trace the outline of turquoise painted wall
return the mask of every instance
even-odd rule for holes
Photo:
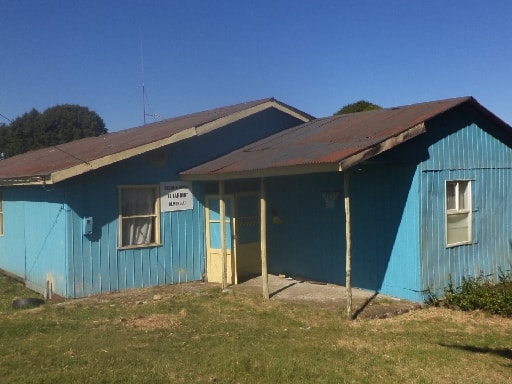
[[[419,201],[417,171],[416,165],[374,164],[361,166],[350,172],[351,215],[352,227],[352,286],[414,300],[419,299]],[[330,283],[345,284],[345,219],[343,195],[343,173],[330,173],[324,174],[268,179],[267,185],[269,208],[268,215],[272,216],[272,210],[277,210],[282,224],[273,224],[271,216],[268,223],[269,233],[268,255],[270,273],[301,277]],[[341,191],[334,208],[327,208],[322,197],[322,191]]]
[[[359,287],[410,300],[420,300],[419,225],[419,196],[417,167],[413,164],[376,164],[363,165],[350,171],[350,182],[352,233],[352,267],[353,285]]]
[[[118,185],[143,184],[157,184],[163,181],[178,180],[177,173],[272,133],[297,124],[297,119],[271,108],[210,133],[174,144],[167,150],[167,161],[164,167],[153,167],[149,155],[139,156],[96,172],[92,172],[67,183],[69,204],[73,209],[69,246],[71,250],[68,275],[69,296],[78,297],[93,293],[201,280],[205,271],[205,242],[204,194],[201,183],[193,184],[194,204],[193,210],[161,213],[162,246],[127,250],[117,250]],[[87,236],[81,235],[82,217],[93,216],[95,224],[94,234]]]
[[[342,283],[345,277],[344,268],[344,243],[345,223],[342,198],[336,201],[334,208],[327,209],[321,193],[325,191],[343,190],[342,175],[337,173],[326,174],[272,178],[267,179],[268,218],[267,229],[267,236],[268,268],[271,273],[337,283]],[[277,214],[281,220],[281,224],[273,224],[272,219],[273,212]]]
[[[4,215],[4,235],[0,237],[0,268],[26,280],[29,288],[45,293],[47,289],[62,292],[66,291],[66,262],[67,247],[66,238],[67,218],[69,214],[69,208],[63,202],[63,189],[59,187],[45,188],[39,186],[35,187],[2,188]]]
[[[420,188],[424,198],[421,205],[421,243],[422,283],[423,289],[429,289],[438,294],[442,294],[450,279],[455,286],[459,286],[464,276],[476,276],[480,274],[497,277],[500,269],[506,271],[512,268],[512,202],[509,195],[512,188],[512,158],[511,139],[505,135],[492,124],[469,108],[465,108],[457,113],[449,113],[431,122],[428,135],[423,139],[428,145],[428,159],[421,164],[420,173]],[[473,221],[473,243],[449,248],[445,244],[445,181],[457,179],[471,180],[472,185]]]
[[[161,213],[162,246],[125,250],[117,249],[118,220],[118,185],[158,184],[162,182],[177,180],[179,172],[206,161],[270,134],[298,124],[298,120],[275,109],[270,109],[228,125],[218,130],[174,144],[166,150],[166,160],[163,165],[150,162],[150,154],[141,155],[74,178],[45,189],[41,187],[3,187],[5,204],[4,211],[5,234],[0,240],[0,267],[27,280],[27,284],[42,293],[49,275],[52,279],[53,293],[66,297],[81,297],[90,294],[134,288],[201,280],[205,269],[205,262],[203,188],[199,183],[193,185],[194,201],[193,210]],[[94,222],[93,234],[88,235],[83,234],[83,221],[84,217],[92,217]]]
[[[512,266],[512,200],[509,196],[512,189],[512,132],[507,132],[470,107],[463,106],[427,122],[427,133],[350,170],[350,181],[352,228],[352,274],[354,286],[416,301],[424,301],[429,290],[441,295],[451,279],[457,287],[465,276],[475,276],[480,273],[496,277],[500,270],[510,271]],[[342,174],[319,174],[313,175],[269,179],[267,183],[270,216],[273,208],[277,208],[283,224],[274,225],[269,218],[269,270],[273,273],[280,273],[334,283],[345,284],[345,231],[343,203],[340,199],[333,210],[325,209],[320,195],[323,190],[336,189],[343,191]],[[452,179],[472,179],[473,211],[473,244],[448,248],[445,244],[445,181]]]

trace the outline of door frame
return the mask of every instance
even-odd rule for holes
[[[211,220],[210,200],[214,199],[220,203],[220,194],[209,194],[205,196],[205,234],[206,256],[206,276],[208,281],[215,282],[222,282],[222,269],[219,273],[211,270],[213,258],[218,257],[222,257],[222,248],[211,248],[211,234],[210,225],[212,222],[216,222],[220,223],[220,218],[217,220]],[[236,210],[235,207],[235,196],[232,194],[227,194],[223,196],[225,201],[230,201],[231,206],[230,215],[225,217],[230,219],[225,221],[225,225],[229,226],[231,235],[230,237],[226,231],[226,245],[230,244],[227,248],[227,279],[229,284],[237,284],[236,260],[235,221]]]

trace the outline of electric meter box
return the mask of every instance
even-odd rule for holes
[[[93,218],[91,217],[87,217],[83,218],[83,229],[84,235],[91,235],[93,231]]]

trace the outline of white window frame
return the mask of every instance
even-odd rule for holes
[[[118,249],[124,249],[143,248],[161,245],[160,207],[160,185],[120,185],[118,188]],[[153,190],[154,201],[152,202],[153,212],[149,214],[143,214],[123,215],[123,209],[122,205],[123,201],[123,193],[127,191],[141,190],[144,189],[149,189]],[[149,237],[153,241],[148,241],[140,240],[138,243],[135,239],[131,243],[124,241],[125,237],[123,234],[128,229],[124,227],[129,224],[128,222],[140,219],[139,220],[149,219],[151,226],[151,233]]]
[[[472,184],[471,180],[446,180],[445,185],[445,241],[446,247],[453,247],[472,243]],[[451,225],[448,219],[458,217],[466,217],[467,225],[466,240],[458,241],[450,241],[449,231],[458,228],[450,228]],[[450,187],[451,184],[455,188],[453,198],[452,206],[449,208],[449,199],[448,194]],[[465,191],[461,196],[461,188],[465,187]]]

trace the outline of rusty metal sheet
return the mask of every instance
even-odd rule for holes
[[[286,168],[313,165],[330,164],[341,167],[343,161],[365,151],[372,157],[371,149],[387,142],[384,151],[391,145],[397,145],[422,132],[422,123],[459,105],[468,102],[499,122],[503,126],[510,127],[480,105],[470,96],[410,105],[367,112],[333,116],[312,121],[280,132],[208,163],[195,167],[180,174],[183,178],[194,179],[222,178],[228,174],[232,177],[250,177],[250,173],[256,174],[256,171],[277,169],[281,168],[281,174],[286,174]],[[407,135],[408,130],[413,133]]]
[[[182,116],[96,137],[86,138],[55,146],[29,152],[0,161],[0,180],[13,179],[36,179],[40,177],[46,177],[54,172],[68,169],[72,167],[98,159],[104,158],[118,153],[162,140],[187,129],[201,126],[222,118],[274,100],[269,98]]]

